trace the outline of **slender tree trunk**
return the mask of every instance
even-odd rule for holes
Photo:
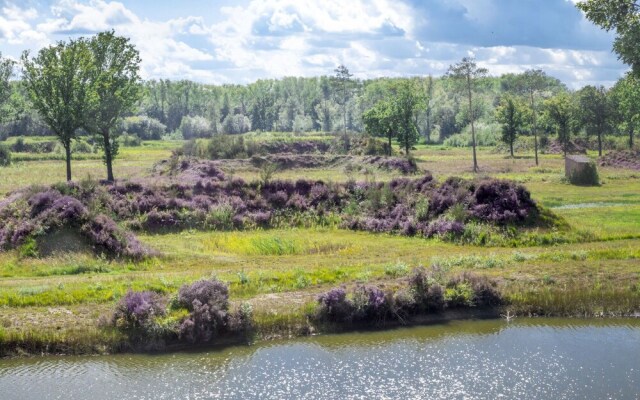
[[[536,115],[534,97],[533,91],[531,91],[530,94],[531,101],[531,105],[533,120],[533,127],[532,127],[534,135],[534,142],[535,162],[536,166],[540,165],[539,164],[538,155],[538,147],[537,132]]]
[[[478,173],[478,168],[476,152],[475,127],[474,129],[474,118],[472,104],[472,97],[470,77],[468,75],[467,78],[468,97],[469,103],[469,113],[471,121],[472,138],[473,156],[473,169],[474,173]]]
[[[107,169],[107,182],[113,182],[114,180],[112,165],[112,151],[110,143],[110,138],[108,130],[102,133],[104,142],[105,162]]]
[[[599,157],[602,157],[602,132],[600,129],[598,132],[598,143]]]
[[[388,135],[388,146],[387,153],[388,151],[388,156],[391,156],[392,154],[392,143],[392,135],[390,132]]]
[[[66,167],[66,177],[67,181],[71,181],[71,141],[67,141],[69,142],[63,143],[64,149],[65,147]]]
[[[631,151],[633,149],[634,141],[633,142],[634,136],[634,129],[632,125],[629,131],[629,147]]]
[[[512,158],[514,158],[513,142],[513,140],[511,140],[509,144],[510,144],[510,153]]]

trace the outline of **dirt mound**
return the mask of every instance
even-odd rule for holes
[[[564,149],[562,144],[558,140],[554,139],[555,140],[550,140],[545,150],[545,154],[564,154]],[[587,148],[580,144],[574,141],[570,141],[567,150],[567,154],[587,154]]]
[[[607,153],[598,160],[599,165],[604,167],[625,168],[629,169],[640,170],[640,150],[625,150],[621,151],[612,151]]]

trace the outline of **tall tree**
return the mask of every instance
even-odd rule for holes
[[[22,54],[23,74],[33,106],[39,113],[45,122],[58,138],[65,150],[67,180],[71,181],[71,142],[75,138],[77,130],[83,126],[86,118],[87,105],[91,102],[90,83],[90,74],[92,63],[92,58],[88,43],[85,39],[80,39],[61,42],[41,49],[36,58],[30,58],[28,50]]]
[[[514,157],[514,143],[517,137],[524,129],[529,118],[529,110],[521,99],[511,96],[507,96],[502,99],[495,112],[495,118],[502,126],[502,140],[505,144],[509,145],[511,157]]]
[[[347,67],[343,65],[340,65],[334,70],[335,74],[333,78],[334,88],[334,93],[336,97],[336,102],[341,108],[343,119],[343,131],[345,135],[347,131],[347,107],[352,94],[353,84],[352,76]]]
[[[586,86],[577,92],[579,104],[579,113],[580,122],[585,128],[587,135],[597,135],[599,156],[602,156],[602,148],[603,136],[612,129],[613,121],[613,110],[611,104],[611,100],[606,89],[602,86],[597,87],[591,86]]]
[[[426,143],[431,142],[431,137],[433,125],[433,96],[434,84],[433,79],[431,75],[429,75],[426,82],[424,103],[425,105],[425,139]]]
[[[616,34],[613,45],[613,49],[618,55],[620,60],[631,66],[634,74],[640,78],[640,46],[637,45],[640,43],[640,6],[637,0],[587,0],[576,3],[576,6],[583,11],[588,19],[599,26],[608,31],[615,30]]]
[[[619,123],[620,129],[627,132],[629,136],[629,148],[633,150],[634,142],[634,135],[635,131],[640,130],[640,79],[631,74],[627,74],[626,76],[618,81],[612,89],[612,94],[613,100],[619,119]]]
[[[419,94],[417,89],[410,80],[404,80],[399,82],[393,98],[394,100],[392,110],[396,117],[393,118],[397,125],[396,131],[398,140],[405,152],[408,157],[411,147],[418,142],[419,134],[414,117],[418,108],[423,102],[423,97]]]
[[[446,75],[458,83],[458,89],[464,90],[468,100],[468,107],[472,136],[473,158],[473,171],[477,173],[478,169],[476,150],[475,125],[474,127],[475,118],[473,98],[473,94],[478,88],[479,79],[486,77],[488,73],[487,69],[478,67],[474,58],[465,57],[458,63],[450,66]]]
[[[107,179],[110,183],[114,180],[113,167],[113,160],[118,154],[117,132],[113,129],[118,119],[133,108],[140,98],[142,93],[139,72],[140,57],[138,52],[130,42],[128,38],[116,36],[114,31],[108,31],[97,34],[89,42],[89,47],[92,53],[92,63],[90,71],[91,91],[90,102],[84,123],[84,127],[91,133],[100,136],[99,144],[104,153],[104,160],[107,170]]]
[[[563,92],[558,94],[555,96],[546,100],[544,104],[545,108],[545,114],[548,120],[554,128],[558,137],[559,142],[562,144],[564,156],[566,157],[570,143],[571,135],[577,130],[576,111],[572,97],[568,94]]]
[[[14,70],[15,62],[9,59],[3,58],[0,52],[0,123],[4,122],[6,118],[6,114],[3,106],[9,99],[11,95],[11,87],[9,81],[12,75]]]
[[[374,136],[383,136],[388,140],[387,155],[392,156],[392,140],[396,135],[396,128],[397,124],[395,119],[396,117],[391,100],[380,100],[371,108],[363,113],[363,120],[367,133]]]
[[[549,77],[541,70],[530,69],[524,72],[522,84],[519,89],[528,97],[530,110],[531,122],[531,127],[534,137],[534,149],[536,166],[539,166],[538,147],[538,126],[537,122],[538,112],[538,105],[537,100],[547,88],[549,84]]]

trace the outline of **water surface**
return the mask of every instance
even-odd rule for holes
[[[127,355],[17,359],[0,361],[0,399],[206,399],[210,398],[303,399],[352,399],[379,398],[402,399],[442,398],[451,399],[575,399],[635,399],[640,397],[640,320],[595,320],[517,319],[509,323],[500,320],[462,321],[439,325],[372,332],[331,335],[197,352],[186,352],[158,355]]]

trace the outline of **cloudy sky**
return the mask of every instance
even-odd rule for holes
[[[451,64],[468,55],[474,56],[492,75],[541,68],[575,88],[588,84],[603,84],[609,86],[627,70],[611,51],[612,35],[602,31],[587,21],[574,5],[575,0],[197,0],[0,0],[0,51],[6,56],[17,58],[25,48],[34,51],[56,41],[110,29],[121,35],[128,36],[141,52],[143,78],[189,79],[209,83],[247,83],[262,78],[327,75],[339,64],[345,64],[358,78],[383,76],[442,75]]]

